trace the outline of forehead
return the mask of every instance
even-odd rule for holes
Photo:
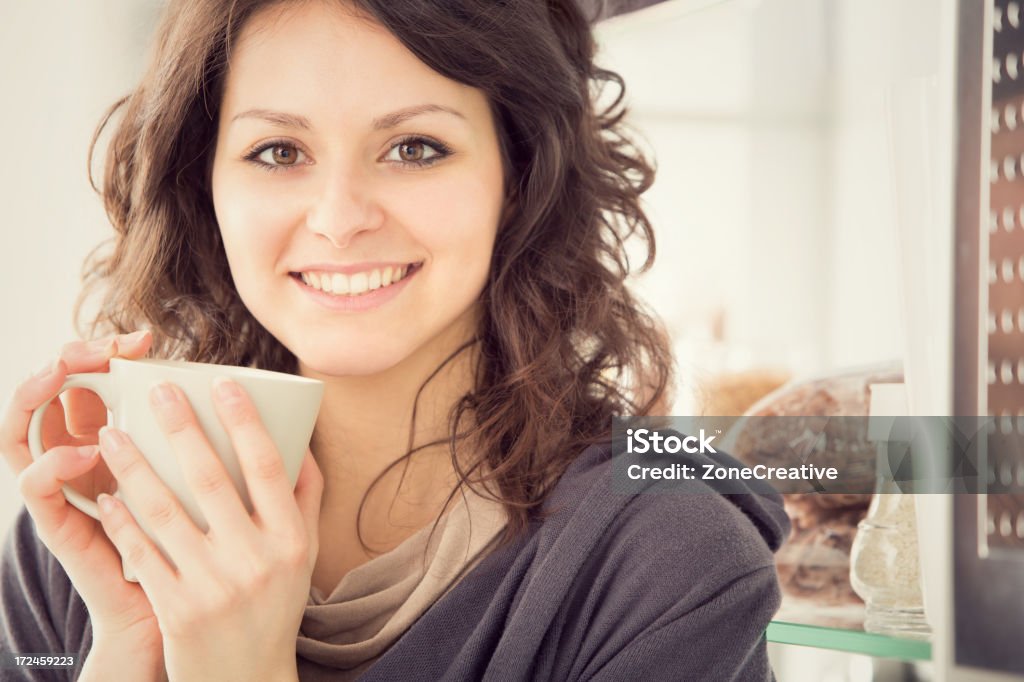
[[[240,107],[260,106],[299,109],[313,118],[318,114],[388,110],[418,103],[425,99],[472,109],[485,99],[479,91],[437,73],[414,55],[392,34],[373,19],[345,3],[316,0],[308,2],[279,4],[260,11],[248,20],[233,43],[226,78],[223,107],[225,113]]]

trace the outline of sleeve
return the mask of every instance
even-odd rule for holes
[[[73,588],[64,570],[38,538],[30,515],[23,507],[7,536],[0,558],[0,680],[5,682],[73,680],[77,678],[91,642],[91,631],[85,606]],[[32,668],[15,666],[13,656],[26,654],[74,655],[76,666],[67,668]]]
[[[662,680],[701,680],[732,681],[775,680],[767,656],[765,630],[779,605],[781,597],[774,567],[764,567],[749,573],[730,583],[699,607],[639,635],[599,669],[584,678],[598,682],[637,679],[656,682]]]

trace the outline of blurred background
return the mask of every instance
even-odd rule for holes
[[[637,137],[658,161],[658,178],[646,201],[659,240],[657,264],[635,287],[668,325],[681,370],[673,414],[709,411],[708,396],[729,377],[746,376],[756,387],[723,409],[745,410],[756,396],[790,377],[812,377],[856,367],[900,366],[907,347],[898,204],[893,132],[901,104],[897,93],[926,86],[939,70],[942,53],[938,13],[930,0],[672,0],[599,24],[600,63],[623,74]],[[75,338],[71,316],[84,256],[110,234],[100,202],[87,183],[86,163],[89,141],[106,108],[134,86],[162,3],[157,0],[94,0],[87,2],[2,0],[4,21],[0,23],[0,83],[7,94],[0,115],[8,148],[25,152],[0,166],[0,185],[7,216],[0,243],[7,265],[0,272],[6,324],[0,391],[7,396],[23,378],[53,359],[64,342]],[[780,680],[929,679],[926,667],[795,647],[779,647],[773,652]],[[0,472],[0,528],[5,530],[20,504],[12,475]]]
[[[4,363],[0,363],[0,389],[5,401],[18,383],[56,358],[62,344],[75,338],[71,312],[79,289],[82,265],[87,253],[112,234],[99,197],[92,191],[87,178],[87,156],[92,135],[107,108],[128,92],[141,74],[145,51],[163,3],[158,0],[100,0],[88,2],[0,0],[0,86],[6,94],[0,112],[0,121],[9,149],[18,146],[24,153],[0,165],[0,192],[5,208],[4,228],[0,232],[0,253],[6,254],[0,276],[6,330],[3,342]],[[0,525],[5,531],[20,505],[14,478],[5,467],[0,477]]]
[[[635,125],[658,159],[658,179],[647,197],[659,240],[659,262],[637,287],[668,323],[681,365],[681,406],[690,407],[688,391],[710,376],[721,372],[774,367],[799,376],[900,358],[903,352],[898,249],[888,128],[887,93],[898,83],[931,76],[938,68],[938,17],[931,2],[868,0],[737,0],[730,2],[671,2],[606,22],[599,30],[604,63],[625,76]]]

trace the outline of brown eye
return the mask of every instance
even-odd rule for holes
[[[409,138],[392,145],[385,156],[385,160],[409,166],[428,166],[451,154],[451,150],[442,143],[427,139],[415,138]]]
[[[271,152],[274,163],[278,165],[291,165],[295,164],[298,156],[297,151],[294,147],[283,145],[277,145],[272,148]]]
[[[293,144],[282,142],[268,144],[254,151],[244,158],[267,170],[278,170],[308,163],[308,159],[303,159],[304,153]]]
[[[423,142],[407,142],[399,145],[398,150],[399,157],[404,161],[410,162],[414,162],[422,160],[425,152]]]

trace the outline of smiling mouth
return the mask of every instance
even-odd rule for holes
[[[312,271],[302,272],[293,272],[289,275],[309,287],[334,296],[345,297],[358,297],[396,284],[408,278],[422,267],[422,261],[398,267],[389,266],[351,274]]]

